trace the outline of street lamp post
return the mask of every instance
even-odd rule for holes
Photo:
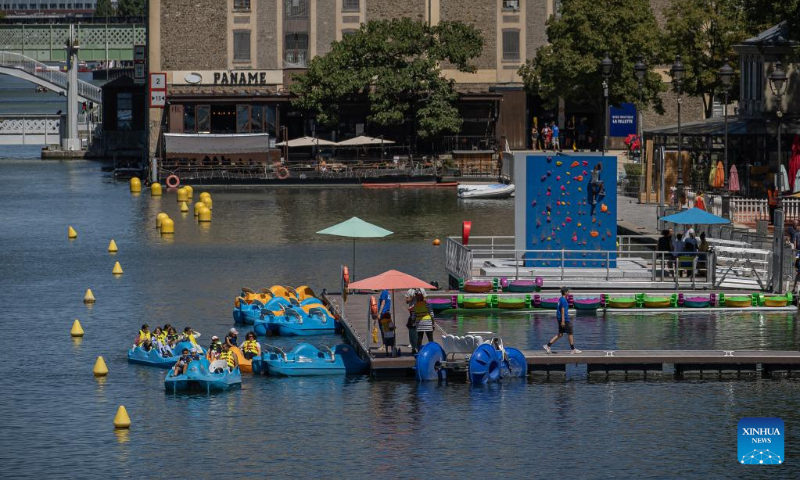
[[[677,111],[678,145],[677,168],[676,194],[675,203],[679,210],[682,205],[682,199],[684,191],[684,187],[682,163],[682,143],[681,120],[681,86],[685,70],[680,55],[676,55],[675,61],[670,71],[673,83],[673,87],[677,94]]]
[[[638,81],[638,86],[639,104],[637,107],[637,137],[638,135],[640,154],[639,152],[640,163],[643,162],[644,154],[643,156],[644,147],[642,117],[643,99],[643,84],[647,71],[647,67],[643,60],[643,56],[640,55],[638,60],[634,67],[634,71]]]
[[[782,97],[786,91],[787,83],[787,76],[785,72],[782,68],[782,63],[777,61],[769,78],[770,88],[777,99],[776,103],[777,129],[777,186],[778,194],[775,212],[775,219],[781,219],[780,224],[783,225],[782,197],[781,192],[783,191],[781,170],[782,160],[782,118],[783,114],[782,109]],[[779,293],[783,291],[783,278],[784,246],[783,231],[778,231],[776,223],[776,237],[778,241],[779,258],[778,263],[777,281],[773,280],[775,291]]]
[[[722,198],[724,214],[727,215],[729,200],[729,169],[728,146],[728,112],[727,107],[729,99],[729,93],[734,73],[733,69],[730,65],[727,57],[719,71],[719,75],[724,91],[724,182]]]
[[[608,52],[606,52],[605,58],[600,62],[601,69],[601,73],[603,77],[603,83],[602,83],[605,102],[604,119],[604,134],[602,150],[603,156],[608,149],[608,141],[610,126],[609,97],[609,80],[612,74],[614,66],[613,62],[609,57]]]

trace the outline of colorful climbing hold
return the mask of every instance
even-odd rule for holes
[[[558,175],[556,178],[557,181],[560,181],[561,179],[560,175],[559,177]]]
[[[566,217],[565,221],[567,222],[565,223],[570,223],[572,221],[571,217]]]
[[[583,166],[587,166],[588,165],[588,161],[585,160],[582,162]]]
[[[579,162],[578,161],[574,161],[571,165],[571,169],[572,168],[579,166]]]
[[[583,170],[582,173],[582,175],[586,175],[588,174],[586,170]]]
[[[580,223],[581,222],[577,223],[577,227],[581,227],[583,225]]]
[[[582,192],[582,188],[580,187],[578,187],[578,191],[581,192]]]
[[[542,174],[541,179],[542,182],[546,180],[547,176],[548,175],[543,175]]]
[[[566,189],[564,185],[563,185],[559,188],[563,191],[567,190]]]
[[[574,178],[575,180],[581,182],[579,181],[583,181],[583,176],[575,176]]]
[[[577,242],[578,241],[577,234],[573,234],[572,239],[573,242]]]
[[[595,230],[593,230],[590,232],[590,236],[594,238],[598,237],[599,236],[599,232]]]

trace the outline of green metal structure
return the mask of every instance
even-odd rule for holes
[[[146,41],[146,24],[76,24],[76,30],[80,47],[78,58],[81,61],[133,60],[133,45],[144,45]],[[9,24],[0,26],[0,51],[15,53],[43,62],[66,62],[65,43],[69,35],[69,24]]]

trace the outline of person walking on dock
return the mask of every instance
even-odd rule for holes
[[[567,334],[572,354],[579,354],[583,352],[574,347],[573,327],[568,315],[569,303],[567,296],[570,290],[566,287],[561,287],[561,297],[558,302],[556,313],[556,316],[558,324],[558,334],[551,339],[548,343],[543,346],[543,348],[549,355],[551,352],[551,346],[562,337],[565,333]]]

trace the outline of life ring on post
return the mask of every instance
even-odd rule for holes
[[[370,313],[373,318],[377,318],[378,314],[378,307],[376,299],[374,296],[371,296],[369,302],[369,307]]]
[[[171,174],[173,175],[168,176],[166,180],[166,182],[167,186],[171,188],[175,188],[179,186],[180,184],[180,179],[177,175]]]
[[[276,172],[277,179],[284,180],[288,178],[289,178],[290,174],[289,170],[285,167],[279,167]]]

